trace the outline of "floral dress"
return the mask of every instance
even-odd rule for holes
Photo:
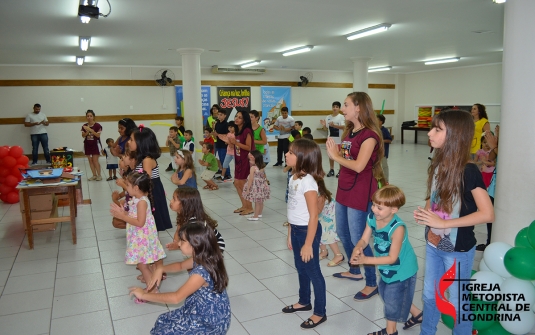
[[[327,201],[329,200],[325,200],[325,204],[322,211],[319,216],[319,220],[321,224],[322,228],[321,244],[327,245],[334,243],[341,241],[340,240],[336,232],[335,211],[335,206],[336,202],[334,199],[330,202]]]
[[[137,227],[128,223],[126,228],[127,234],[127,246],[125,258],[126,264],[150,264],[166,257],[164,250],[159,240],[153,216],[151,210],[151,205],[149,199],[145,196],[143,196],[139,199],[132,197],[128,202],[128,217],[137,218],[137,205],[139,201],[145,201],[147,204],[145,225],[142,227]]]
[[[260,170],[255,166],[254,174],[249,176],[248,178],[254,178],[250,190],[249,187],[249,181],[246,182],[243,189],[243,195],[244,199],[254,203],[260,202],[264,202],[270,198],[270,188],[267,182],[266,176],[264,170]]]
[[[193,269],[191,270],[190,275],[200,275],[206,282],[208,286],[202,287],[186,298],[184,305],[177,309],[160,315],[150,333],[152,335],[166,335],[177,334],[186,335],[211,334],[215,335],[226,334],[230,326],[231,312],[229,299],[226,290],[221,293],[214,291],[214,284],[212,278],[204,267],[194,263]]]

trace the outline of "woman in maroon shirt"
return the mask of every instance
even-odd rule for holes
[[[365,92],[353,92],[345,99],[342,109],[346,122],[346,128],[342,136],[341,151],[331,137],[326,142],[328,156],[341,165],[335,206],[337,232],[348,256],[352,254],[355,245],[360,239],[365,229],[368,215],[371,207],[371,196],[377,189],[377,180],[385,184],[383,173],[381,167],[381,160],[384,154],[384,150],[382,136],[370,97]],[[366,300],[378,294],[375,267],[371,265],[364,265],[365,272],[366,286],[354,296],[354,300]],[[333,277],[359,281],[363,279],[359,266],[350,265],[350,271],[337,273]],[[372,249],[368,245],[363,251],[366,256],[373,257]]]
[[[234,121],[238,128],[238,133],[235,134],[235,139],[229,139],[229,145],[235,145],[235,175],[234,184],[243,206],[235,210],[234,213],[238,213],[241,215],[248,215],[254,213],[252,203],[244,199],[242,195],[243,189],[248,177],[250,170],[250,166],[248,158],[249,151],[256,149],[254,142],[250,116],[247,112],[238,111]]]
[[[98,160],[100,156],[100,151],[98,145],[100,141],[100,135],[102,130],[102,126],[98,123],[95,122],[95,113],[91,110],[87,110],[86,114],[86,118],[88,122],[83,125],[81,130],[84,141],[84,154],[88,157],[89,163],[93,176],[87,179],[90,181],[95,180],[99,181],[102,180],[101,173],[101,168]]]

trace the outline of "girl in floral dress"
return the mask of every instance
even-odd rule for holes
[[[114,203],[111,204],[111,215],[127,222],[127,247],[125,259],[126,264],[137,264],[137,266],[142,273],[144,281],[150,284],[152,276],[150,265],[155,262],[157,266],[166,256],[163,248],[159,240],[153,215],[151,204],[152,200],[151,187],[151,180],[149,175],[141,170],[133,172],[126,177],[126,187],[128,194],[132,197],[128,202],[124,208]],[[135,303],[143,303],[143,300],[136,299]],[[153,291],[157,291],[157,287],[154,287]],[[150,287],[146,287],[148,292]]]
[[[248,218],[249,221],[258,221],[262,216],[263,206],[263,202],[269,199],[270,195],[270,188],[268,184],[264,169],[263,154],[257,150],[253,150],[248,155],[249,162],[251,167],[247,182],[244,186],[243,191],[243,198],[254,203],[255,207],[253,216]]]

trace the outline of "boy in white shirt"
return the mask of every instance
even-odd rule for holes
[[[320,120],[324,130],[328,130],[328,137],[332,137],[337,145],[340,146],[341,142],[341,136],[345,127],[345,118],[340,112],[341,103],[338,101],[334,101],[332,104],[332,114],[327,116],[324,120]],[[330,177],[334,176],[334,160],[329,158],[330,168],[329,173],[325,176]],[[337,178],[339,175],[339,171],[336,176]]]
[[[25,127],[30,127],[31,138],[32,144],[32,165],[37,164],[38,158],[38,152],[39,144],[40,142],[43,148],[44,154],[47,164],[51,164],[51,159],[48,146],[48,138],[47,131],[45,127],[49,125],[48,119],[44,113],[41,113],[41,104],[34,104],[33,113],[28,114],[25,119],[24,123]]]
[[[283,153],[285,155],[289,149],[289,139],[291,132],[294,128],[295,122],[293,118],[288,115],[288,107],[281,107],[281,115],[277,119],[274,126],[274,129],[279,130],[277,153],[277,161],[275,167],[283,165],[282,164]]]

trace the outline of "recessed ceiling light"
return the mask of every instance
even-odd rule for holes
[[[79,39],[79,45],[81,50],[83,51],[87,51],[90,45],[91,39],[91,37],[89,36],[84,37],[80,36]]]
[[[282,55],[285,56],[289,56],[293,55],[310,51],[315,47],[311,45],[305,45],[307,46],[303,46],[296,48],[284,51],[283,51]]]
[[[374,72],[387,71],[392,69],[392,66],[382,66],[384,67],[380,67],[368,68],[368,72]]]
[[[392,25],[387,23],[383,23],[378,25],[377,25],[360,30],[346,35],[347,40],[352,40],[379,33],[388,30]]]
[[[456,62],[460,60],[460,57],[451,57],[453,58],[448,58],[431,60],[425,61],[424,65],[431,65],[445,63]]]
[[[258,60],[253,60],[255,61],[248,61],[244,63],[240,64],[241,69],[242,68],[246,68],[258,65],[262,61]]]
[[[78,56],[77,55],[76,60],[77,65],[83,65],[85,58],[85,56]]]

